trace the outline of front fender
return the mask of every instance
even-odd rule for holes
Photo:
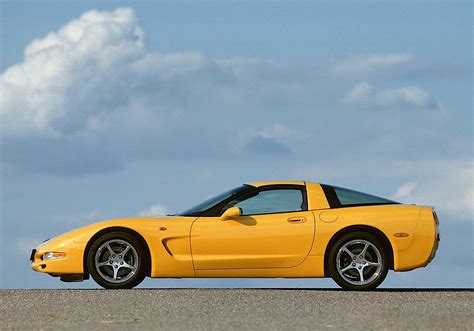
[[[89,241],[99,232],[112,228],[124,228],[137,233],[143,238],[149,249],[151,262],[151,277],[194,277],[194,271],[189,241],[190,227],[195,217],[170,217],[156,218],[143,218],[115,219],[92,224],[61,235],[37,247],[37,251],[32,264],[32,268],[37,271],[55,274],[84,274],[84,255]],[[47,251],[58,252],[65,252],[68,257],[65,259],[42,262],[42,255]]]

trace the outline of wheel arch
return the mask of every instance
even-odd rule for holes
[[[105,228],[99,231],[92,236],[87,243],[84,251],[83,264],[84,275],[84,279],[89,279],[89,271],[87,265],[87,257],[90,249],[94,241],[104,234],[112,232],[124,232],[134,236],[139,240],[145,249],[145,259],[147,268],[146,272],[146,276],[151,277],[151,267],[152,265],[150,249],[145,239],[136,231],[132,229],[125,227],[115,226],[111,227]]]
[[[388,238],[382,231],[375,227],[367,225],[352,225],[341,229],[332,236],[325,250],[324,259],[324,273],[325,277],[329,277],[328,264],[328,260],[329,254],[331,249],[338,239],[347,234],[352,232],[359,231],[366,232],[374,235],[380,240],[383,245],[386,252],[388,252],[389,264],[389,269],[392,270],[394,269],[394,259],[393,248]]]

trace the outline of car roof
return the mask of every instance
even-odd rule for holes
[[[269,185],[305,185],[305,182],[306,181],[267,181],[263,182],[257,182],[249,183],[247,184],[255,187],[259,187]],[[311,182],[306,182],[306,183],[310,183]]]

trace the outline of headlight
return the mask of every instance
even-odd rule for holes
[[[66,254],[62,252],[45,252],[43,256],[43,261],[52,260],[62,259],[66,257]]]

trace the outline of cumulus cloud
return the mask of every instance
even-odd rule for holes
[[[169,212],[166,206],[160,203],[155,203],[157,204],[154,204],[147,209],[139,212],[139,216],[160,216],[167,215]]]
[[[57,31],[49,33],[46,37],[34,40],[24,50],[24,61],[7,69],[0,77],[0,87],[2,91],[0,106],[2,121],[2,133],[6,135],[23,136],[38,135],[59,136],[70,126],[83,126],[91,113],[101,111],[93,106],[100,94],[94,92],[98,87],[113,84],[113,80],[120,79],[113,73],[118,71],[119,76],[121,65],[139,57],[143,52],[144,35],[132,10],[120,8],[113,12],[99,12],[94,10],[84,13],[79,19],[73,20]],[[108,90],[100,89],[100,93]]]
[[[416,57],[410,53],[389,53],[385,54],[380,54],[358,55],[349,57],[335,62],[330,68],[330,73],[336,77],[353,78],[373,77],[377,76],[394,75],[396,76],[420,69],[420,65],[416,61]]]
[[[0,102],[2,122],[2,134],[8,137],[42,136],[59,137],[77,132],[95,131],[117,125],[114,129],[122,129],[126,126],[147,129],[151,121],[155,128],[170,121],[193,105],[221,106],[223,111],[231,105],[240,104],[246,100],[264,97],[280,99],[293,91],[285,85],[289,70],[274,62],[255,59],[232,59],[216,60],[198,52],[184,52],[165,54],[145,51],[144,33],[133,10],[128,8],[120,8],[112,12],[88,11],[58,30],[31,42],[25,49],[24,61],[9,68],[0,76],[0,87],[3,93]]]
[[[158,53],[147,50],[144,32],[133,10],[125,7],[109,12],[92,10],[43,37],[33,41],[26,47],[23,61],[6,69],[0,76],[1,147],[4,153],[2,161],[6,169],[48,172],[65,175],[117,171],[130,162],[170,159],[232,158],[248,152],[261,156],[288,155],[305,146],[318,144],[318,151],[333,148],[323,142],[328,135],[326,124],[339,119],[327,109],[334,107],[334,100],[319,102],[323,94],[333,95],[328,84],[320,82],[322,77],[304,65],[288,65],[276,61],[245,58],[215,59],[199,52]],[[344,98],[343,104],[350,107],[386,109],[400,108],[439,109],[439,103],[425,91],[413,86],[382,90],[365,83],[357,84]],[[359,67],[394,67],[414,61],[412,54],[399,54],[371,56],[365,65],[361,59],[356,61]],[[305,131],[318,135],[319,139],[311,141]],[[282,124],[265,126],[269,120]],[[341,67],[349,70],[349,62]]]
[[[57,30],[33,41],[26,47],[23,61],[6,69],[0,76],[0,106],[2,145],[4,152],[4,163],[15,167],[58,173],[83,173],[121,169],[125,159],[179,157],[184,154],[190,157],[202,157],[206,155],[225,155],[234,141],[228,131],[240,134],[233,123],[225,121],[216,129],[205,119],[217,113],[230,116],[236,113],[249,114],[260,106],[265,111],[286,104],[305,103],[308,98],[313,98],[304,81],[291,73],[293,69],[275,62],[255,59],[213,59],[199,52],[158,53],[148,51],[145,46],[144,32],[133,10],[128,8],[120,8],[111,12],[91,10]],[[262,136],[255,151],[264,152],[271,138]]]
[[[364,82],[356,85],[345,95],[342,101],[343,105],[379,109],[393,109],[412,108],[419,109],[438,110],[442,109],[441,104],[437,101],[425,91],[419,87],[413,86],[404,87],[392,89],[378,89],[369,84]]]

